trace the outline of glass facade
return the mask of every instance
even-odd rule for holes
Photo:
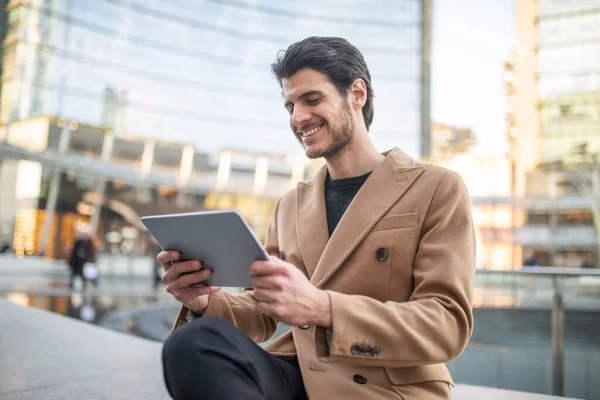
[[[282,104],[280,88],[269,71],[278,51],[300,38],[311,35],[343,36],[363,52],[372,73],[375,96],[375,118],[370,132],[377,146],[382,150],[398,145],[414,156],[418,156],[421,132],[422,2],[417,0],[363,2],[358,0],[294,1],[257,1],[227,2],[212,0],[182,0],[175,2],[151,0],[32,0],[27,2],[11,1],[8,7],[8,30],[5,45],[1,108],[1,123],[43,115],[64,116],[86,124],[111,127],[120,136],[157,136],[169,140],[194,143],[200,151],[210,152],[222,147],[233,147],[272,152],[302,152],[288,128],[288,116]]]
[[[538,54],[539,88],[541,119],[542,161],[551,161],[565,157],[574,151],[577,146],[587,144],[587,150],[596,152],[600,150],[600,0],[538,0],[538,11],[539,47]]]

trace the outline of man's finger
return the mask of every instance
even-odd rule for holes
[[[202,269],[202,262],[196,260],[184,261],[186,262],[175,263],[169,270],[171,273],[179,275],[198,271]]]
[[[282,289],[282,283],[280,276],[276,275],[265,275],[259,276],[251,277],[251,281],[255,288],[266,289]]]
[[[179,259],[180,255],[177,251],[161,251],[157,256],[156,258],[158,262],[166,268],[170,267],[172,263],[173,262],[177,261]]]
[[[249,270],[249,274],[251,278],[253,277],[271,275],[278,274],[282,274],[287,271],[285,267],[280,265],[276,265],[271,262],[267,261],[255,261],[251,266]]]
[[[187,261],[185,262],[177,263],[170,267],[164,274],[162,279],[165,284],[169,284],[177,280],[183,274],[199,271],[202,267],[202,263],[198,261]]]
[[[212,271],[208,269],[204,269],[197,272],[186,274],[179,277],[172,285],[173,289],[187,288],[198,284],[204,281],[210,277]],[[196,287],[201,287],[200,284]]]
[[[268,275],[271,273],[272,269],[272,263],[268,261],[256,261],[251,264],[251,265],[249,269],[249,275],[251,278],[255,276]]]
[[[193,286],[186,288],[180,289],[176,291],[177,295],[176,297],[193,298],[198,297],[209,294],[212,294],[222,289],[221,287],[213,286],[199,286],[195,287]]]

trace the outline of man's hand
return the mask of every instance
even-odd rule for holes
[[[327,293],[313,286],[302,272],[292,264],[283,261],[275,257],[271,256],[269,261],[255,261],[250,268],[250,278],[255,287],[254,297],[259,301],[258,310],[280,321],[291,325],[300,326],[313,325],[325,327],[331,327],[331,319],[330,300]]]
[[[163,251],[157,255],[157,261],[163,266],[164,272],[162,280],[166,286],[166,290],[185,306],[190,309],[198,313],[202,313],[208,305],[210,294],[214,293],[221,289],[220,287],[206,286],[203,282],[210,277],[212,271],[208,269],[202,269],[202,263],[199,261],[189,261],[176,263],[180,256],[178,252],[174,251]]]

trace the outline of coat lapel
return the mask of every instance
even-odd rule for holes
[[[312,182],[303,182],[298,184],[297,189],[297,209],[298,211],[296,228],[300,252],[309,278],[311,277],[326,246],[329,238],[325,208],[325,200],[324,189],[327,170],[325,165],[315,177]]]
[[[325,210],[324,193],[324,184],[326,172],[323,168],[315,179],[309,195],[305,192],[301,197],[299,191],[299,239],[308,243],[302,252],[311,282],[317,287],[322,287],[339,268],[375,224],[406,191],[424,170],[424,167],[416,167],[413,159],[399,149],[395,148],[386,154],[386,158],[376,167],[347,209],[329,240],[327,241],[328,234]],[[313,268],[309,270],[308,263],[317,265]],[[309,228],[310,223],[313,227]]]

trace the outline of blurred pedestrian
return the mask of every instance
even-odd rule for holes
[[[4,243],[0,248],[0,254],[5,255],[9,255],[11,252],[11,247],[9,243],[8,242],[4,242]]]
[[[526,254],[523,263],[523,267],[538,267],[540,266],[537,261],[535,253],[533,250],[529,250]],[[532,292],[536,290],[536,276],[531,274],[530,273],[527,277],[526,285],[527,289]]]
[[[525,258],[523,262],[523,266],[528,267],[538,267],[540,266],[538,262],[537,261],[536,256],[534,251],[528,251]]]
[[[88,228],[81,224],[76,227],[75,238],[69,260],[69,266],[71,270],[70,283],[70,287],[73,288],[75,278],[79,277],[83,284],[83,290],[85,290],[88,281],[91,281],[96,288],[98,285],[98,272],[96,262],[96,251],[95,246],[90,236]]]
[[[280,52],[272,68],[283,92],[283,103],[289,114],[289,126],[309,158],[324,158],[325,164],[310,182],[301,182],[276,202],[266,237],[266,250],[271,256],[268,261],[255,261],[248,270],[255,289],[233,294],[216,287],[199,285],[212,274],[197,260],[180,262],[177,251],[162,251],[158,257],[165,271],[163,278],[167,291],[182,303],[173,334],[164,343],[163,368],[167,389],[175,399],[203,398],[294,399],[450,399],[452,379],[445,363],[459,356],[466,347],[473,329],[473,289],[475,273],[475,239],[469,197],[464,183],[456,173],[439,166],[418,162],[396,147],[380,154],[368,132],[373,118],[373,94],[370,71],[360,51],[342,38],[308,37]],[[271,338],[280,322],[291,325],[291,329],[263,349],[255,344]],[[408,123],[399,118],[399,132]]]

